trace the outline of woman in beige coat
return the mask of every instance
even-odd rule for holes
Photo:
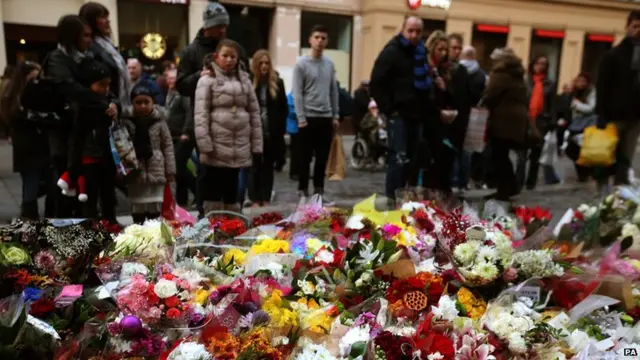
[[[237,201],[237,192],[240,169],[250,167],[254,159],[263,153],[262,133],[259,106],[249,75],[238,68],[239,46],[231,40],[221,40],[214,56],[214,62],[206,63],[197,86],[194,105],[195,135],[200,154],[203,187],[202,192],[205,213],[215,210],[224,209],[240,211]]]

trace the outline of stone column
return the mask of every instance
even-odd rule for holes
[[[561,89],[563,84],[569,83],[582,71],[583,50],[584,52],[585,31],[570,29],[565,31],[565,38],[564,38],[560,64],[559,78],[557,83],[558,89]]]
[[[188,12],[188,36],[189,42],[195,39],[198,32],[201,28],[203,24],[203,14],[207,6],[208,0],[191,0]]]
[[[5,37],[4,26],[0,26],[0,70],[3,71],[6,66],[8,62],[7,61],[6,42]],[[1,4],[0,5],[0,24],[3,24],[4,20],[3,11]]]
[[[92,1],[100,3],[108,9],[109,13],[109,18],[111,26],[112,35],[112,39],[113,43],[117,46],[119,45],[119,40],[118,11],[117,0],[85,0],[84,3]]]
[[[473,30],[473,21],[464,19],[448,18],[446,25],[446,33],[451,34],[456,33],[462,35],[464,40],[464,45],[471,45]]]
[[[353,16],[352,39],[351,64],[351,90],[355,90],[359,85],[362,80],[367,80],[369,77],[363,77],[362,71],[357,71],[362,65],[364,58],[363,54],[364,46],[362,31],[362,17],[358,15]]]
[[[285,83],[285,90],[290,91],[294,65],[295,66],[297,58],[300,54],[301,18],[301,11],[300,7],[292,6],[277,6],[274,12],[270,35],[269,48],[273,63]]]
[[[531,48],[531,37],[532,29],[531,25],[524,25],[512,24],[509,31],[508,38],[507,46],[513,50],[517,56],[521,58],[525,67],[527,67],[529,60]]]
[[[371,72],[375,61],[379,53],[390,39],[399,33],[401,27],[405,16],[401,13],[392,13],[384,11],[371,11],[363,14],[361,31],[363,48],[361,62],[353,70],[354,76],[358,76],[358,72],[361,79],[370,79]]]

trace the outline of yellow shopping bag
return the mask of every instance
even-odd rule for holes
[[[579,165],[589,167],[607,167],[613,165],[616,160],[616,150],[619,139],[616,126],[611,122],[605,129],[599,129],[595,126],[588,127],[584,130],[582,147],[581,148],[579,158],[576,163]]]

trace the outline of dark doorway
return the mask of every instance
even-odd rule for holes
[[[16,64],[23,60],[27,60],[42,63],[48,52],[56,48],[57,40],[57,30],[53,27],[39,26],[16,24],[4,23],[4,27],[6,46],[8,64]]]
[[[236,5],[224,4],[230,16],[230,24],[227,36],[242,45],[250,58],[257,50],[264,49],[269,49],[269,37],[274,9],[261,7],[248,7]]]
[[[487,73],[491,70],[492,62],[490,56],[495,49],[504,48],[507,44],[508,39],[509,27],[501,25],[475,24],[472,36],[472,45],[476,50],[477,59],[482,69]]]

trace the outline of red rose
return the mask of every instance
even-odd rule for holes
[[[164,299],[164,302],[167,307],[172,308],[178,307],[180,304],[181,303],[179,299],[175,295],[168,298]]]
[[[163,278],[167,280],[172,280],[176,277],[172,274],[168,273],[163,275]]]
[[[170,308],[166,313],[167,318],[172,319],[176,319],[180,317],[182,313],[178,309],[174,308]]]
[[[447,336],[443,335],[434,332],[430,334],[431,340],[431,344],[429,347],[429,353],[439,352],[445,359],[449,360],[453,360],[455,352],[452,340]]]
[[[334,260],[332,264],[331,265],[338,267],[338,266],[342,266],[345,255],[345,251],[338,249],[336,249],[333,254],[334,254]]]
[[[422,290],[424,290],[426,286],[427,285],[425,280],[417,276],[413,276],[409,278],[408,277],[407,281],[410,286],[415,289]]]
[[[30,314],[35,317],[42,317],[55,310],[55,303],[51,300],[46,298],[42,298],[31,304]]]

